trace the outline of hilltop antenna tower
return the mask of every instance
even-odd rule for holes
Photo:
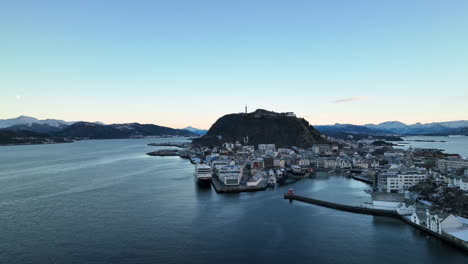
[[[248,113],[247,110],[247,103],[245,106],[245,113],[247,114]]]

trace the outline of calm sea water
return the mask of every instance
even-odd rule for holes
[[[366,184],[341,176],[318,175],[313,179],[291,182],[276,189],[263,192],[219,195],[210,187],[199,186],[193,178],[193,165],[177,157],[151,157],[144,154],[158,148],[145,145],[165,139],[118,140],[84,141],[68,144],[0,147],[0,263],[270,263],[467,263],[467,255],[394,219],[343,212],[302,203],[283,200],[283,193],[290,188],[301,194],[331,201],[358,204],[368,201],[369,197],[363,190],[368,188]]]
[[[404,139],[404,142],[394,142],[397,143],[407,143],[400,148],[406,149],[410,147],[417,148],[429,148],[442,149],[446,153],[453,153],[460,154],[463,158],[468,158],[468,136],[454,136],[450,137],[444,136],[410,136],[401,138]],[[420,142],[421,141],[434,141],[436,142]]]

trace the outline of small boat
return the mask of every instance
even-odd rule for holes
[[[268,182],[268,186],[271,187],[275,187],[277,182],[276,179],[276,177],[275,176],[271,176],[270,178],[269,176]]]
[[[190,157],[190,162],[193,164],[200,164],[201,163],[201,159],[196,157]]]

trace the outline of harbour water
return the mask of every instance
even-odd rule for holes
[[[397,144],[406,143],[400,147],[405,149],[410,147],[417,148],[431,148],[440,149],[447,153],[453,153],[460,154],[463,158],[468,158],[468,136],[414,136],[402,137],[405,142],[393,142]]]
[[[318,174],[311,179],[288,182],[274,190],[251,193],[218,194],[209,186],[199,186],[193,176],[193,166],[186,160],[175,157],[152,157],[144,154],[160,148],[147,146],[149,142],[162,142],[168,139],[130,139],[116,140],[83,141],[67,144],[0,147],[0,263],[286,263],[454,263],[467,263],[467,254],[394,219],[348,213],[297,202],[290,203],[283,199],[283,193],[291,187],[299,194],[339,203],[360,204],[369,201],[369,197],[363,190],[368,189],[367,184],[339,175]]]

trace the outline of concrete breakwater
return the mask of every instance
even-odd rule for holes
[[[295,200],[308,203],[339,210],[357,213],[364,214],[393,217],[398,219],[400,215],[393,211],[371,208],[355,206],[346,205],[334,203],[305,197],[286,193],[284,196],[284,199]]]
[[[179,150],[169,149],[161,149],[163,150],[159,150],[147,153],[147,155],[154,156],[178,156],[180,155],[180,151]]]
[[[321,206],[338,210],[356,213],[390,217],[399,219],[408,224],[422,231],[440,239],[462,250],[468,254],[468,243],[444,233],[440,234],[429,229],[421,225],[414,223],[408,218],[394,211],[363,207],[346,205],[334,203],[329,202],[310,198],[287,193],[284,194],[284,199],[293,200],[299,201],[307,203]]]
[[[366,183],[373,185],[371,184],[373,184],[373,180],[367,177],[360,176],[354,175],[351,176],[351,177],[356,180]]]

